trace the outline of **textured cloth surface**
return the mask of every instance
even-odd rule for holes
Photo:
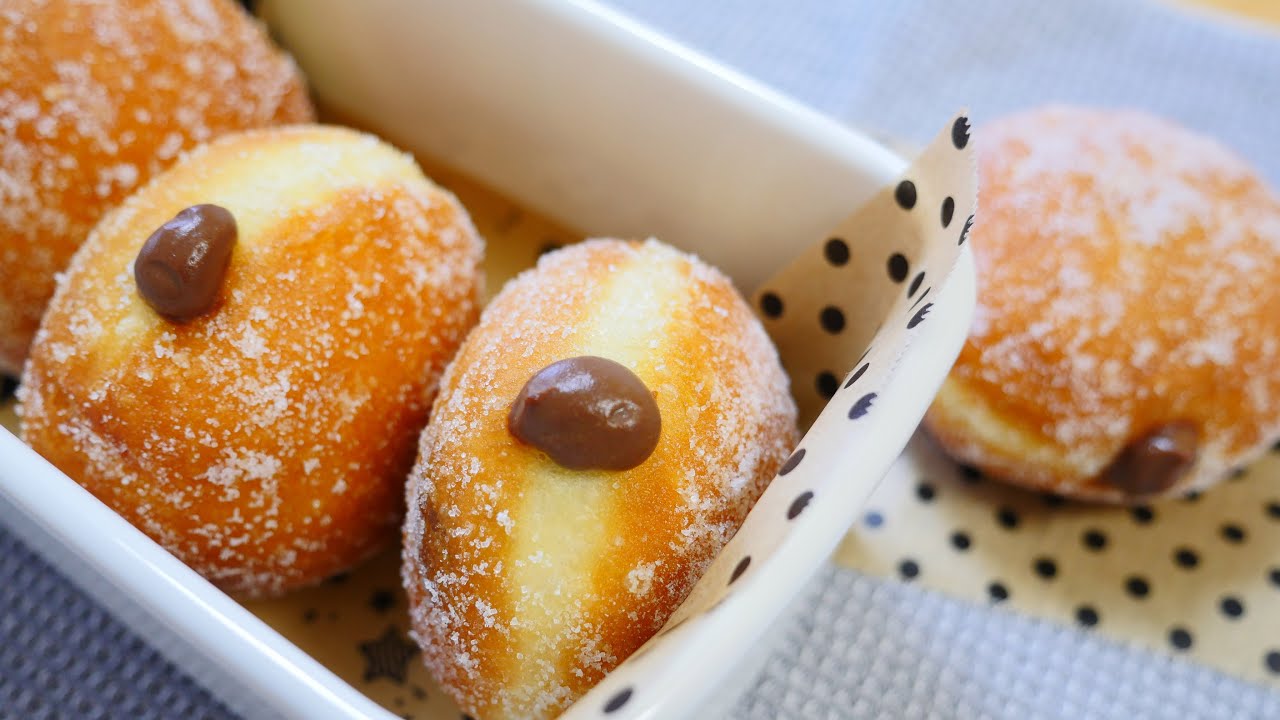
[[[1222,16],[1179,10],[1148,0],[1072,0],[1068,2],[1035,2],[1031,0],[914,0],[906,3],[871,0],[701,0],[695,3],[670,0],[611,0],[610,4],[714,58],[835,117],[872,133],[923,143],[932,137],[953,111],[968,105],[975,124],[1012,110],[1052,102],[1142,107],[1213,135],[1259,165],[1274,185],[1280,186],[1280,135],[1275,132],[1280,96],[1280,28],[1262,29]]]
[[[174,718],[209,719],[235,718],[222,705],[28,549],[11,534],[0,528],[0,718],[29,720],[131,718],[143,720]]]
[[[1280,183],[1280,134],[1274,133],[1280,103],[1280,39],[1247,29],[1215,23],[1133,0],[1077,0],[1067,3],[931,0],[907,3],[806,0],[613,0],[612,5],[819,109],[877,134],[924,142],[951,112],[968,104],[977,122],[1010,109],[1052,100],[1145,106],[1212,133],[1259,163],[1274,182]],[[1085,718],[1280,718],[1280,696],[1185,662],[1121,647],[1095,637],[840,570],[825,575],[822,590],[756,685],[734,710],[734,717]],[[0,718],[85,717],[231,717],[222,707],[0,528]]]
[[[1168,656],[1135,650],[1081,634],[1072,629],[948,598],[913,586],[879,580],[841,569],[830,569],[819,582],[820,592],[802,611],[752,689],[730,714],[735,718],[909,718],[916,720],[1052,719],[1056,720],[1133,719],[1280,718],[1280,694]]]

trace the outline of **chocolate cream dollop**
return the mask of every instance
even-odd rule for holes
[[[135,280],[141,296],[158,313],[171,320],[183,322],[207,313],[213,307],[223,283],[238,233],[235,219],[227,209],[210,203],[185,208],[150,235],[140,251],[134,265]]]
[[[543,451],[562,467],[577,470],[626,470],[640,465],[656,449],[661,429],[660,412],[652,393],[632,371],[615,361],[595,356],[581,356],[555,362],[536,373],[524,386],[513,403],[508,418],[508,429],[514,437]]]

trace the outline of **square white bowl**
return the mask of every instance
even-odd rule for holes
[[[392,0],[268,0],[262,10],[280,39],[294,52],[324,104],[401,144],[481,180],[512,198],[594,235],[657,236],[723,267],[745,291],[836,223],[905,168],[902,159],[868,139],[590,2],[457,3]],[[377,718],[394,717],[182,564],[9,434],[0,429],[0,520],[139,633],[244,717]],[[751,582],[689,629],[668,638],[660,660],[628,663],[567,712],[565,717],[596,717],[618,687],[643,687],[615,717],[700,717],[732,700],[768,654],[758,645],[823,564],[913,432],[964,341],[974,304],[973,264],[966,249],[932,316],[880,394],[895,401],[877,416],[875,433],[840,450],[831,467],[858,465],[855,481],[841,482],[791,530]]]

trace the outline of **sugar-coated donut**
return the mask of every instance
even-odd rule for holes
[[[74,257],[44,318],[19,390],[25,440],[38,452],[205,577],[227,590],[252,596],[278,594],[346,569],[396,538],[407,476],[440,374],[478,315],[480,240],[458,201],[426,180],[412,160],[372,137],[337,128],[298,126],[236,133],[200,147],[106,215]],[[230,212],[237,234],[215,302],[202,314],[175,320],[157,311],[135,280],[153,231],[191,219],[190,208],[211,204]]]
[[[656,241],[637,243],[594,240],[551,253],[503,289],[485,312],[446,374],[409,483],[403,570],[414,630],[428,668],[467,713],[484,719],[549,717],[562,711],[660,628],[743,520],[796,441],[796,411],[776,351],[744,301],[721,273]],[[602,436],[598,445],[629,445],[621,451],[560,443],[570,459],[596,461],[589,469],[570,469],[514,434],[526,402],[563,403],[536,386],[559,371],[551,365],[583,357],[596,358],[579,368],[613,377],[635,374],[614,400],[633,394],[638,381],[651,391],[662,420],[655,448],[642,421],[635,444]],[[583,376],[560,376],[566,394],[582,388]],[[628,411],[608,406],[601,418],[634,420]],[[560,406],[536,423],[571,416]]]
[[[970,337],[925,421],[948,453],[997,477],[1033,488],[1083,499],[1124,502],[1201,490],[1257,455],[1280,433],[1280,236],[1280,203],[1249,165],[1217,142],[1140,112],[1053,107],[1017,114],[981,127],[977,134],[982,206],[971,236],[979,277],[979,302]]]
[[[304,84],[292,61],[272,46],[263,29],[232,0],[25,0],[0,3],[0,262],[6,281],[0,285],[0,374],[18,375],[43,311],[54,290],[54,278],[103,214],[190,147],[230,131],[312,119]]]

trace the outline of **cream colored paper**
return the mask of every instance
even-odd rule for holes
[[[835,558],[840,564],[875,575],[903,579],[903,565],[910,562],[917,573],[911,581],[971,601],[994,604],[1212,666],[1231,674],[1280,687],[1280,674],[1267,668],[1269,653],[1280,653],[1280,453],[1274,452],[1240,474],[1192,500],[1173,499],[1136,509],[1071,503],[1014,488],[959,470],[921,433],[866,505],[866,517],[849,532]],[[997,602],[990,592],[996,582],[1009,596]],[[1036,565],[1052,562],[1053,577],[1045,577]],[[1191,641],[1186,649],[1175,646],[1174,639]]]
[[[774,341],[789,375],[805,426],[825,406],[836,381],[843,385],[857,368],[867,348],[902,350],[909,344],[909,329],[925,321],[938,285],[951,273],[976,207],[977,185],[966,116],[960,114],[920,154],[898,182],[883,189],[756,291],[752,301]],[[878,362],[864,384],[876,386],[875,376],[888,372],[890,366]]]

